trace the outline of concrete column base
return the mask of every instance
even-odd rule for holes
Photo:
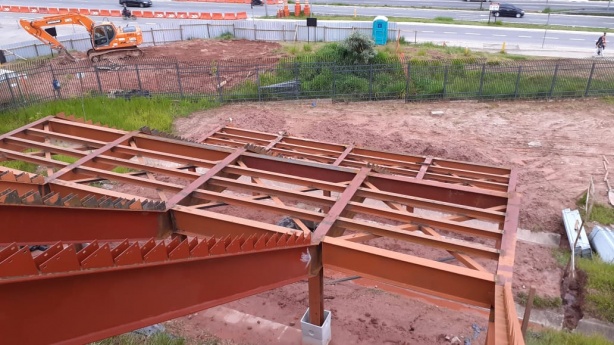
[[[309,307],[301,319],[302,341],[302,345],[328,345],[332,338],[331,325],[332,314],[329,310],[324,310],[324,321],[322,326],[313,325],[309,321]]]

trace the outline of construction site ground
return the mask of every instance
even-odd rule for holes
[[[520,226],[525,229],[564,234],[561,216],[561,209],[575,207],[576,201],[586,189],[591,175],[596,182],[597,202],[606,203],[607,186],[603,182],[604,169],[602,154],[614,163],[612,136],[614,104],[607,99],[573,99],[568,100],[510,101],[481,102],[473,101],[453,101],[422,103],[385,102],[333,103],[329,100],[232,104],[179,119],[175,123],[175,133],[190,138],[198,138],[222,124],[232,123],[241,128],[270,132],[286,131],[289,135],[394,152],[429,156],[500,166],[510,166],[519,169],[518,191],[522,194]],[[333,312],[333,344],[441,344],[456,336],[476,344],[484,342],[487,314],[467,308],[445,308],[402,291],[388,292],[368,280],[360,279],[329,284],[345,276],[329,270],[325,282],[325,308]],[[545,297],[560,297],[562,270],[552,255],[552,249],[519,241],[516,248],[513,289],[516,294],[535,286],[538,295]],[[300,330],[300,320],[308,305],[307,283],[302,282],[227,304],[228,308]],[[212,315],[207,321],[197,314],[168,322],[171,331],[196,342],[207,333],[241,344],[260,344],[258,329],[259,324],[237,328],[237,324],[221,321],[214,327]],[[561,248],[569,248],[563,235]],[[443,115],[432,115],[431,111],[443,111]]]

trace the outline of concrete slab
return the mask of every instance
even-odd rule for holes
[[[518,228],[517,233],[517,239],[524,242],[532,243],[542,245],[549,247],[558,248],[560,243],[561,238],[560,234],[551,233],[543,232],[534,232],[530,230],[522,229]]]
[[[242,343],[300,345],[302,342],[302,333],[299,324],[295,327],[290,326],[268,320],[225,307],[219,306],[198,313],[192,317],[191,321],[198,325],[199,324],[203,325],[210,333],[220,338]]]
[[[539,309],[532,308],[529,323],[536,324],[542,326],[559,330],[562,329],[564,319],[563,315],[558,313],[546,310],[539,310]],[[523,319],[525,308],[521,305],[516,303],[516,309],[519,320]]]
[[[606,323],[595,319],[581,319],[575,331],[581,333],[588,335],[599,334],[614,342],[614,325],[610,323]]]

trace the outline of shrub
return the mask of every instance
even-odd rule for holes
[[[350,64],[366,64],[370,63],[377,53],[375,49],[375,44],[372,39],[358,32],[354,32],[347,38],[343,41],[342,46],[344,50],[345,60]]]

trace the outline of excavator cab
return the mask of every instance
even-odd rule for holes
[[[114,26],[110,24],[105,24],[99,25],[94,27],[92,38],[92,44],[94,48],[108,46],[116,36],[116,30]]]

